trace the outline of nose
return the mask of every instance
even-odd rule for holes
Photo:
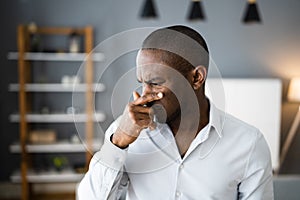
[[[150,84],[144,83],[143,86],[143,90],[142,95],[144,95],[152,93],[152,88]]]

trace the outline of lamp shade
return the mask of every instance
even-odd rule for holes
[[[246,23],[260,23],[261,21],[260,15],[259,13],[257,4],[255,0],[248,0],[247,7],[246,5],[245,13],[243,18],[243,22]]]
[[[300,102],[300,77],[295,78],[291,79],[288,91],[288,100],[291,101],[296,102]]]
[[[202,5],[200,0],[193,0],[191,3],[188,16],[188,20],[204,20],[205,18],[204,11],[203,13]]]
[[[141,11],[142,11],[141,13],[141,17],[144,18],[156,18],[157,16],[156,10],[155,7],[153,0],[145,0],[144,4]]]

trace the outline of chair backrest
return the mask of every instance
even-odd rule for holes
[[[208,79],[206,85],[206,95],[214,102],[217,107],[250,124],[258,128],[264,135],[267,141],[271,151],[272,163],[273,169],[276,170],[279,166],[280,140],[281,109],[282,89],[282,82],[278,79]]]

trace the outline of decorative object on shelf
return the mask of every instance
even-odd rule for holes
[[[300,121],[300,104],[298,107],[298,110],[291,127],[290,128],[289,132],[283,145],[280,157],[280,164],[279,169],[283,163],[285,159],[292,142],[297,132],[297,129],[299,125]],[[290,82],[289,88],[288,91],[288,100],[291,102],[295,102],[299,103],[300,101],[300,77],[296,77],[298,78],[293,78]]]
[[[72,106],[70,106],[66,108],[66,113],[69,114],[79,114],[81,110],[80,109],[80,108]]]
[[[156,18],[158,17],[157,14],[155,6],[154,0],[145,0],[144,4],[143,5],[141,14],[141,18]]]
[[[84,163],[75,163],[74,165],[73,163],[73,168],[76,173],[80,174],[84,174],[87,170],[87,169]]]
[[[55,143],[56,141],[56,132],[53,130],[34,130],[29,132],[29,137],[28,139],[30,143],[35,144],[48,144]]]
[[[54,166],[57,171],[61,171],[67,167],[68,163],[69,163],[67,158],[64,156],[57,156],[53,158],[53,164]]]
[[[64,85],[69,85],[70,83],[70,77],[68,76],[63,76],[61,80],[61,83]]]
[[[201,0],[192,0],[192,2],[191,2],[188,16],[188,20],[194,21],[195,20],[205,20],[205,16],[204,12],[202,8],[202,4]]]
[[[43,114],[49,114],[50,112],[50,110],[48,106],[44,106],[40,109],[40,113]]]
[[[78,84],[82,81],[81,80],[79,76],[68,76],[66,75],[62,77],[61,82],[63,85],[68,86],[71,84]]]
[[[41,39],[40,35],[37,34],[37,25],[33,22],[31,22],[28,26],[28,31],[30,35],[30,51],[35,52],[41,51],[42,50],[41,47]]]
[[[69,39],[69,52],[72,53],[79,53],[80,49],[80,35],[75,32],[74,32],[70,34]]]
[[[73,144],[79,144],[80,142],[80,140],[77,134],[73,134],[70,138],[70,142]]]
[[[258,6],[256,2],[256,0],[247,0],[247,5],[246,7],[244,16],[242,20],[245,23],[261,23],[261,18],[259,13]]]

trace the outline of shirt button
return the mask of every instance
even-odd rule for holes
[[[184,165],[182,164],[178,167],[181,169],[183,169]]]
[[[179,197],[181,193],[178,191],[176,191],[176,197]]]
[[[123,161],[124,160],[120,157],[117,157],[116,160],[118,163],[122,163]]]

